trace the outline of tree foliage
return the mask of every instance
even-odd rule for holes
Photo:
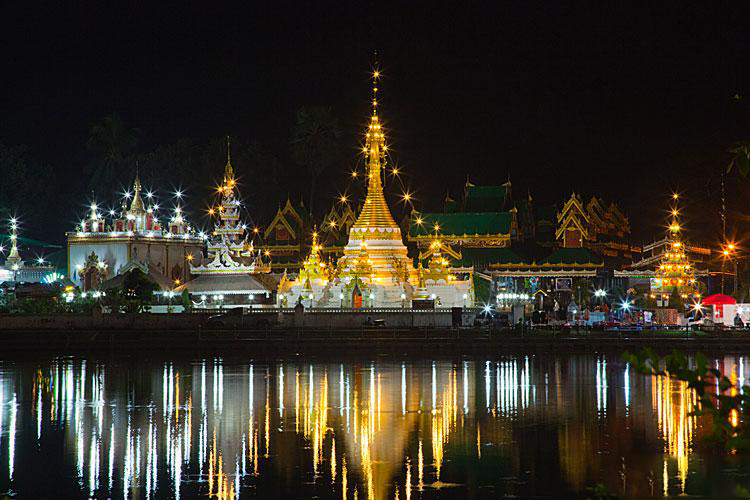
[[[727,168],[727,172],[731,172],[735,168],[742,177],[747,177],[750,172],[750,143],[744,142],[746,143],[739,143],[729,151],[732,154],[730,162]]]
[[[149,311],[151,305],[154,301],[154,294],[160,290],[159,286],[148,278],[140,269],[133,269],[124,276],[121,286],[107,290],[102,302],[109,308],[112,313],[124,312],[129,313],[137,313]]]
[[[139,130],[128,126],[116,113],[105,116],[91,126],[87,143],[87,148],[92,154],[89,183],[91,188],[108,192],[117,188],[117,183],[113,180],[121,174],[123,168],[128,169],[126,157],[134,151],[138,143]]]
[[[319,177],[325,169],[334,163],[339,153],[339,142],[341,135],[338,119],[334,116],[330,107],[320,106],[304,107],[298,110],[290,141],[291,151],[293,161],[307,169],[310,181],[310,190],[308,208],[312,215],[314,207],[316,184]]]
[[[40,225],[48,208],[51,190],[55,183],[53,170],[47,165],[34,162],[29,158],[26,146],[8,146],[0,143],[0,171],[3,177],[0,183],[0,217],[5,218],[11,215],[21,216],[23,225]],[[45,178],[45,182],[38,181]]]

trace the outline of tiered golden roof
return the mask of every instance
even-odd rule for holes
[[[655,277],[660,284],[660,288],[665,292],[676,288],[684,297],[695,292],[695,276],[694,269],[686,253],[686,246],[681,237],[682,228],[678,217],[679,212],[675,204],[671,210],[671,219],[668,229],[668,245],[660,260],[660,265],[656,268]]]
[[[382,181],[382,173],[385,163],[386,146],[384,132],[377,113],[377,98],[379,70],[373,72],[373,95],[372,104],[373,110],[370,122],[365,136],[366,138],[364,151],[366,155],[366,162],[368,177],[368,190],[363,209],[353,227],[355,228],[378,229],[391,228],[397,230],[390,233],[400,239],[400,230],[391,214],[384,196]]]

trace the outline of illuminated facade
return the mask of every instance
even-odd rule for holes
[[[269,273],[271,269],[269,252],[254,248],[253,240],[248,240],[246,224],[242,222],[240,214],[241,202],[228,145],[227,156],[222,185],[218,188],[221,198],[218,207],[209,209],[209,214],[218,218],[210,237],[206,237],[208,243],[206,257],[202,263],[190,262],[190,272],[195,278],[177,288],[177,293],[187,289],[194,303],[201,307],[222,307],[269,304],[273,302],[269,280],[260,275]]]
[[[159,219],[159,205],[153,202],[153,196],[149,193],[144,202],[140,178],[136,176],[131,192],[125,193],[119,212],[113,209],[105,214],[97,203],[91,202],[89,215],[81,221],[76,230],[67,233],[68,267],[68,276],[73,283],[85,290],[96,288],[105,280],[117,276],[132,260],[148,267],[149,273],[159,278],[156,282],[169,282],[178,284],[189,279],[189,262],[195,258],[200,259],[204,241],[186,219],[182,209],[179,205],[174,208],[171,215],[165,215],[164,222]]]
[[[296,280],[289,281],[283,280],[279,292],[280,305],[292,306],[299,301],[309,307],[405,307],[415,305],[465,306],[473,303],[470,279],[458,279],[447,266],[447,261],[441,256],[438,267],[426,271],[416,268],[407,254],[400,227],[393,218],[383,192],[383,179],[387,148],[384,131],[378,113],[377,99],[379,72],[375,71],[373,77],[372,113],[365,137],[364,153],[368,179],[367,195],[361,212],[348,231],[348,240],[334,270],[323,275],[310,278],[312,271],[305,267]],[[315,243],[305,266],[318,257],[323,248],[317,242],[318,234],[315,230]]]
[[[687,298],[697,293],[695,273],[695,269],[686,252],[686,246],[681,234],[682,228],[679,219],[679,212],[676,206],[673,206],[667,232],[668,243],[657,267],[651,283],[651,293],[658,296],[662,301],[668,299],[668,296],[676,290],[683,298]]]

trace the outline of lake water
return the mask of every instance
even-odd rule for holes
[[[689,413],[695,396],[679,382],[634,373],[616,354],[526,354],[481,358],[400,359],[391,357],[334,359],[219,359],[74,358],[5,360],[0,363],[0,492],[25,498],[197,498],[368,498],[387,499],[521,497],[586,497],[598,483],[620,497],[657,497],[683,494],[725,496],[750,487],[750,467],[735,456],[698,453],[705,426]],[[744,382],[748,358],[733,355],[715,358],[716,366]]]

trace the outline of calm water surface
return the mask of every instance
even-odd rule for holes
[[[392,358],[310,362],[299,359],[223,359],[167,360],[68,358],[0,362],[0,492],[25,498],[250,498],[366,498],[387,499],[519,497],[586,497],[590,488],[601,482],[610,493],[626,497],[660,497],[666,495],[733,495],[750,486],[749,468],[736,457],[697,452],[703,431],[702,421],[688,415],[695,396],[680,382],[636,374],[614,354],[520,355],[479,359],[442,359],[410,361]],[[748,361],[743,355],[715,358],[716,365],[743,382]]]

